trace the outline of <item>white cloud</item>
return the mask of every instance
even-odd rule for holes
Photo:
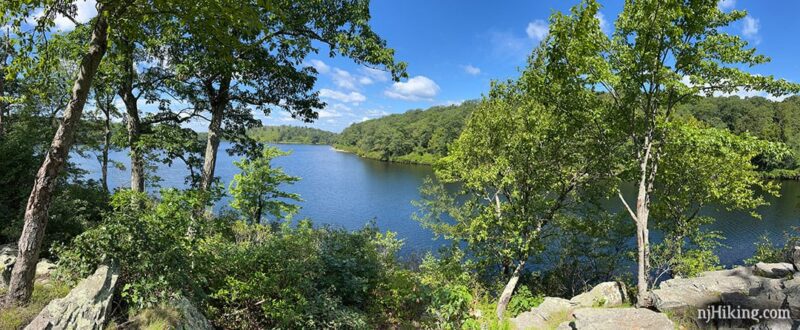
[[[341,114],[333,110],[326,109],[322,109],[317,111],[319,118],[323,119],[328,118],[337,118],[342,116]]]
[[[405,82],[396,82],[388,89],[384,93],[387,97],[409,101],[432,100],[437,95],[441,88],[432,80],[424,76],[416,76],[409,79]]]
[[[721,10],[728,10],[734,8],[736,4],[736,0],[723,0],[718,3],[718,8]]]
[[[526,32],[529,38],[536,41],[540,41],[544,39],[548,33],[549,29],[547,22],[540,20],[536,20],[529,23],[526,29]]]
[[[607,21],[602,13],[598,11],[595,15],[595,18],[599,20],[599,26],[601,30],[605,32],[608,31],[609,26]]]
[[[351,74],[347,71],[337,68],[333,68],[332,77],[334,84],[341,88],[353,90],[357,90],[357,79]]]
[[[86,23],[96,16],[97,16],[96,5],[96,0],[80,0],[76,2],[77,10],[73,19],[79,23]],[[64,16],[60,15],[54,19],[55,28],[60,31],[70,31],[74,29],[75,25],[72,20]]]
[[[474,66],[470,64],[471,65],[468,65],[464,66],[464,71],[469,74],[472,75],[477,75],[481,73],[481,72],[480,68]]]
[[[713,94],[718,97],[723,96],[737,96],[741,98],[762,97],[772,101],[780,102],[793,95],[786,95],[776,96],[763,91],[748,90],[740,89],[735,92],[731,93],[723,93],[717,92]]]
[[[322,74],[326,74],[330,72],[330,68],[327,64],[320,60],[313,59],[309,61],[309,65],[315,68],[318,73]]]
[[[358,79],[358,82],[363,85],[368,85],[373,83],[374,82],[371,78],[364,76],[363,76]]]
[[[370,79],[373,81],[381,82],[385,82],[389,80],[389,73],[385,71],[372,68],[364,67],[360,70],[365,77]]]
[[[365,101],[367,99],[363,94],[356,92],[345,93],[328,89],[321,89],[319,93],[320,93],[320,97],[330,99],[336,100],[342,102],[352,103],[357,104]]]
[[[759,31],[760,25],[759,20],[748,15],[744,17],[742,30],[742,34],[747,37],[752,38],[757,37]]]

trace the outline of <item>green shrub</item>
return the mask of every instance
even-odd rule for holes
[[[543,302],[544,296],[540,294],[536,295],[533,295],[530,290],[527,286],[522,285],[517,288],[515,293],[512,297],[507,307],[507,311],[511,317],[514,317],[521,313],[529,311],[532,308],[537,306]]]

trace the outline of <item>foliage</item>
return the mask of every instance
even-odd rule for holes
[[[477,105],[477,101],[466,101],[459,105],[445,106],[438,106],[425,110],[411,110],[401,114],[395,114],[354,124],[345,129],[339,136],[334,147],[347,151],[353,152],[361,156],[380,160],[410,163],[431,164],[437,159],[446,155],[449,146],[459,135],[465,122]]]
[[[766,233],[760,236],[757,242],[754,243],[755,249],[753,256],[744,260],[745,264],[753,265],[759,262],[772,263],[788,261],[792,259],[793,250],[795,246],[800,246],[800,227],[793,227],[792,231],[788,232],[784,232],[783,237],[784,244],[775,244],[773,239]]]
[[[303,127],[284,125],[279,126],[267,126],[254,128],[247,131],[247,135],[260,142],[281,143],[304,144],[314,144],[333,145],[338,137],[338,134],[311,127]]]
[[[536,307],[543,302],[544,298],[543,294],[533,295],[530,290],[527,286],[523,285],[518,287],[508,306],[508,311],[511,317],[517,316],[518,314],[529,311],[532,308]]]
[[[272,168],[271,161],[276,157],[283,156],[289,154],[274,147],[265,147],[260,156],[254,159],[243,159],[233,163],[242,171],[233,177],[230,186],[230,192],[233,199],[229,205],[241,213],[248,222],[258,224],[262,223],[262,216],[267,215],[271,216],[270,221],[275,222],[289,218],[299,210],[298,206],[286,201],[301,201],[300,196],[296,194],[284,192],[278,189],[280,185],[289,184],[299,181],[298,177],[289,176],[280,168]]]

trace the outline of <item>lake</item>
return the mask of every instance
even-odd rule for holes
[[[403,253],[432,251],[445,242],[441,240],[434,241],[432,233],[422,227],[411,218],[416,209],[410,202],[420,198],[419,189],[425,178],[433,174],[429,166],[390,163],[361,158],[353,154],[335,151],[331,146],[281,144],[276,146],[293,154],[275,159],[274,164],[283,168],[288,174],[300,177],[301,181],[286,187],[286,191],[300,194],[303,199],[301,212],[294,219],[309,218],[317,224],[328,224],[355,230],[374,220],[380,229],[395,231],[405,242]],[[800,224],[800,181],[783,181],[780,197],[767,197],[771,205],[759,208],[762,219],[754,219],[748,214],[707,208],[703,213],[717,217],[717,222],[711,229],[722,231],[727,247],[718,250],[721,262],[726,265],[736,264],[751,256],[759,236],[766,233],[776,242],[783,242],[783,233]],[[188,172],[179,162],[171,166],[160,166],[155,174],[162,178],[161,187],[185,187],[184,179]],[[238,170],[232,163],[237,159],[223,151],[228,145],[222,143],[216,173],[227,185]],[[80,167],[88,171],[87,177],[97,179],[100,175],[100,165],[92,155],[86,158],[75,157]],[[129,185],[129,172],[109,168],[109,184],[111,189]],[[127,151],[118,151],[111,154],[111,159],[127,165]]]

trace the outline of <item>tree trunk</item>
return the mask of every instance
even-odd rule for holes
[[[44,236],[47,223],[49,207],[58,176],[69,154],[70,149],[74,141],[74,135],[80,120],[94,77],[106,51],[108,23],[104,14],[103,6],[99,5],[97,19],[94,24],[90,46],[80,64],[78,75],[73,85],[71,98],[65,110],[62,121],[53,139],[52,143],[38,172],[29,198],[24,217],[24,226],[18,244],[18,255],[11,276],[6,302],[9,306],[27,302],[30,298],[32,291],[36,265]]]
[[[650,139],[646,137],[643,155],[640,161],[640,177],[637,195],[636,206],[636,223],[637,245],[637,259],[638,264],[637,275],[637,305],[640,307],[649,307],[651,304],[648,284],[649,270],[649,235],[648,226],[650,195],[650,191],[655,169],[654,164],[651,164],[652,157],[651,153],[652,149],[652,143]]]
[[[5,96],[5,75],[4,70],[0,67],[0,137],[4,136],[5,130],[4,123],[4,119],[6,108],[6,102],[1,99]]]
[[[102,182],[103,188],[106,192],[106,193],[110,192],[108,182],[108,172],[109,154],[112,131],[111,130],[111,117],[109,105],[107,104],[105,109],[103,111],[105,116],[104,131],[104,138],[102,154],[102,162],[101,166],[102,174]]]
[[[131,41],[123,40],[121,42],[125,57],[123,62],[124,72],[124,78],[120,88],[119,94],[125,105],[127,118],[128,144],[130,156],[131,176],[131,190],[137,192],[143,192],[145,189],[145,182],[144,163],[143,158],[138,146],[142,131],[141,122],[138,109],[138,99],[133,93],[133,83],[135,74],[133,56],[133,50],[134,46]]]
[[[496,310],[496,314],[498,319],[502,320],[505,310],[510,300],[519,280],[522,270],[525,264],[525,261],[519,261],[519,262],[513,273],[511,277],[507,283],[499,299]]]
[[[219,90],[215,92],[211,81],[206,83],[206,88],[211,104],[211,111],[212,115],[208,129],[208,134],[201,180],[201,190],[208,192],[213,182],[218,149],[220,141],[221,127],[225,108],[228,104],[228,96],[231,80],[230,75],[226,75],[220,82]]]

